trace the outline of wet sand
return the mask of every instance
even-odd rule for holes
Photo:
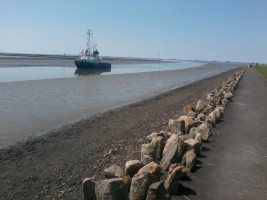
[[[102,172],[104,168],[114,164],[124,167],[127,160],[140,158],[140,145],[145,142],[146,136],[152,132],[167,129],[167,123],[169,119],[178,117],[181,114],[182,106],[188,103],[194,103],[208,92],[214,88],[218,80],[224,79],[234,72],[229,71],[182,87],[181,87],[130,105],[96,115],[89,118],[70,125],[64,126],[40,137],[25,141],[0,150],[0,199],[82,199],[81,182],[85,177],[94,177],[98,180],[103,178]],[[107,155],[110,150],[113,150],[111,154]],[[167,72],[171,75],[175,72]]]
[[[83,119],[97,113],[120,107],[166,91],[175,88],[218,74],[238,66],[234,64],[216,63],[218,64],[208,64],[202,67],[186,69],[167,71],[112,75],[69,78],[32,81],[13,82],[0,84],[1,97],[0,100],[0,126],[2,130],[0,134],[0,148],[17,141],[29,138],[54,128]]]

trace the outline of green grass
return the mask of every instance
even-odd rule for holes
[[[267,81],[267,65],[263,66],[259,66],[258,68],[255,68],[263,78],[264,79]]]

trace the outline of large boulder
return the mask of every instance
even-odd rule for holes
[[[175,119],[177,120],[170,119],[168,123],[168,126],[173,133],[175,133],[180,132],[180,131],[184,133],[185,131],[185,124],[184,120]]]
[[[137,172],[140,173],[150,173],[157,177],[159,180],[161,175],[162,175],[161,168],[157,163],[153,162],[150,163],[143,167]]]
[[[189,140],[185,140],[184,143],[186,147],[186,150],[190,150],[193,149],[197,155],[200,153],[201,143],[200,143],[195,139],[187,139]]]
[[[107,200],[128,200],[128,193],[127,186],[126,186],[121,178],[115,178],[113,179],[109,179],[101,181],[96,183],[95,191],[96,195],[96,199]]]
[[[149,189],[150,185],[158,181],[158,178],[152,174],[150,173],[145,172],[143,173],[137,173],[132,179],[130,190],[130,200],[145,200]]]
[[[199,100],[196,105],[196,109],[195,109],[197,113],[199,113],[203,110],[205,110],[203,109],[207,106],[207,102],[204,100]]]
[[[191,104],[187,104],[189,105],[185,105],[183,108],[183,113],[186,115],[188,115],[189,112],[194,110],[194,109]]]
[[[179,182],[181,179],[187,172],[186,168],[182,165],[178,164],[174,164],[172,165],[171,165],[169,170],[168,175],[164,183],[164,186],[169,193],[173,195],[176,195],[178,193],[179,183]]]
[[[171,137],[172,135],[172,133],[168,131],[160,131],[160,135],[161,133],[162,135],[165,139]]]
[[[162,157],[163,150],[165,145],[165,141],[164,137],[160,136],[158,136],[152,140],[151,143],[154,147],[155,151],[155,156],[156,160],[160,160]]]
[[[105,169],[104,172],[105,176],[110,177],[114,177],[119,178],[125,175],[125,173],[123,169],[122,169],[117,165],[114,165],[110,166],[111,167]]]
[[[150,185],[147,195],[146,200],[171,200],[171,198],[168,192],[164,186],[164,181],[160,181],[155,183],[154,183],[151,185]]]
[[[145,165],[153,161],[155,157],[155,147],[150,143],[146,144],[142,144],[141,147],[141,162]]]
[[[131,161],[127,161],[125,165],[125,170],[126,174],[130,176],[131,177],[132,177],[145,165],[139,160],[129,160]]]
[[[202,123],[199,127],[198,125],[197,132],[201,134],[202,141],[207,141],[209,137],[210,133],[210,130],[207,124],[206,123]]]
[[[218,99],[217,95],[216,97],[214,93],[210,93],[208,94],[207,95],[207,100],[211,102],[216,102]]]
[[[180,135],[178,136],[182,143],[183,142],[186,140],[193,138],[192,135],[188,134],[184,134],[186,135]]]
[[[155,138],[157,138],[159,136],[163,136],[164,137],[162,133],[160,132],[161,133],[155,132],[154,132],[149,135],[147,137],[148,140],[151,141]]]
[[[191,171],[194,166],[195,166],[196,160],[196,155],[193,149],[188,151],[187,151],[183,157],[182,161],[181,163],[189,170],[187,171]]]
[[[190,111],[187,116],[190,118],[195,119],[197,116],[196,112],[192,111]]]
[[[94,179],[86,178],[83,181],[82,185],[82,189],[84,198],[84,200],[96,200],[95,187],[95,182],[92,180]]]
[[[224,98],[230,100],[233,96],[234,95],[230,92],[224,92],[223,95],[224,93]]]
[[[179,138],[177,134],[173,134],[167,141],[163,151],[163,156],[160,163],[161,168],[165,171],[168,170],[169,166],[172,164],[180,162],[184,152],[184,146],[182,142]]]
[[[205,121],[206,119],[206,115],[203,113],[199,113],[199,115],[198,115],[196,120],[199,121]]]

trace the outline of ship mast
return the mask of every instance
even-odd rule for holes
[[[88,51],[91,52],[91,39],[93,35],[90,29],[88,29],[87,33],[88,37],[87,46]]]

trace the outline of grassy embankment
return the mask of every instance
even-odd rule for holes
[[[267,81],[267,65],[263,65],[265,66],[260,66],[256,68],[255,68],[258,72],[263,78],[263,79]]]

